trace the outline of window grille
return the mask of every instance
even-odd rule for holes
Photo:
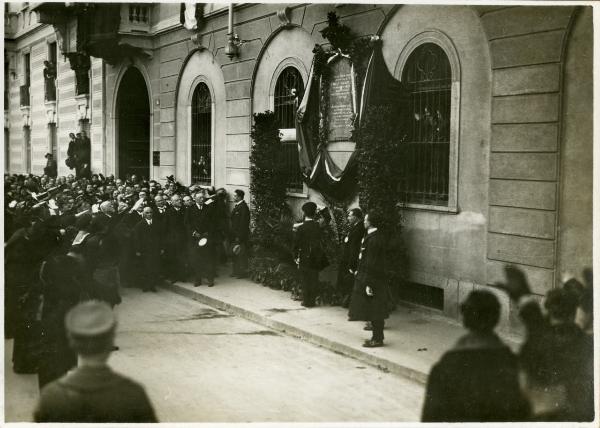
[[[210,92],[206,84],[200,83],[196,88],[193,95],[192,104],[192,183],[207,185],[211,185],[211,148],[212,126],[212,102]]]
[[[279,123],[280,129],[295,129],[295,116],[298,105],[303,96],[304,86],[301,75],[297,69],[293,67],[287,67],[282,72],[278,78],[275,88],[274,101],[274,113]],[[298,146],[296,141],[282,141],[283,151],[283,162],[285,166],[287,188],[289,192],[296,193],[301,193],[303,190],[303,182],[299,164]]]
[[[452,76],[449,60],[441,47],[432,43],[425,43],[416,48],[409,57],[404,68],[402,81],[406,83],[411,93],[409,107],[412,111],[407,131],[408,136],[405,157],[405,175],[401,181],[400,188],[405,202],[418,204],[448,206],[449,174],[451,91]]]

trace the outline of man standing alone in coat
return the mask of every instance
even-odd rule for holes
[[[367,232],[363,239],[358,258],[358,264],[355,276],[355,281],[349,309],[349,320],[354,321],[359,320],[372,322],[372,338],[363,343],[363,347],[383,347],[384,333],[383,335],[384,321],[388,316],[388,303],[387,276],[385,272],[386,246],[385,234],[377,230],[381,220],[377,212],[371,211],[365,216],[364,223]]]
[[[234,200],[235,204],[231,216],[231,244],[234,248],[232,276],[243,278],[247,275],[248,263],[248,244],[250,229],[250,212],[248,206],[244,200],[245,192],[237,188],[234,192]],[[237,252],[235,249],[237,245]]]
[[[318,277],[320,268],[319,261],[323,257],[321,242],[321,232],[319,224],[314,219],[317,207],[315,203],[311,202],[307,202],[301,207],[304,215],[304,222],[297,228],[295,239],[295,256],[302,278],[302,306],[307,307],[314,307],[319,278]]]

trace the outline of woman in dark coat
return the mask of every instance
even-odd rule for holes
[[[90,277],[86,274],[83,258],[71,252],[66,255],[60,253],[50,256],[42,265],[40,272],[40,277],[42,281],[43,303],[41,317],[41,340],[38,376],[38,382],[40,389],[46,384],[64,375],[77,364],[77,356],[68,343],[64,322],[66,313],[79,302],[90,298]]]
[[[518,377],[518,359],[493,331],[499,319],[500,307],[498,300],[492,293],[480,289],[472,292],[461,306],[464,326],[470,331],[458,340],[454,347],[445,353],[434,366],[429,374],[422,416],[422,422],[501,422],[526,420],[529,412],[528,403],[520,391]]]
[[[380,217],[376,212],[369,212],[365,217],[364,222],[366,233],[363,239],[358,257],[358,263],[349,311],[349,320],[354,321],[358,320],[371,321],[373,327],[372,332],[372,338],[364,342],[363,347],[378,347],[383,346],[383,336],[384,320],[389,317],[388,306],[388,288],[385,264],[386,254],[386,237],[378,228]]]

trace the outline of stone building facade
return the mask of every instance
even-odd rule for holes
[[[319,31],[327,25],[327,13],[333,10],[358,36],[379,35],[383,41],[383,53],[388,70],[401,81],[413,52],[428,43],[447,58],[448,125],[446,203],[411,203],[405,210],[405,235],[410,264],[408,276],[421,297],[450,317],[457,318],[459,303],[473,288],[490,287],[502,278],[502,265],[513,262],[525,270],[539,296],[556,286],[565,272],[578,273],[592,262],[592,213],[593,41],[592,8],[569,6],[495,6],[359,4],[236,4],[232,11],[233,31],[239,39],[229,41],[229,10],[226,4],[198,4],[196,28],[189,30],[180,23],[181,4],[120,5],[119,24],[113,36],[118,57],[91,58],[89,93],[84,98],[75,94],[75,73],[65,58],[76,52],[77,14],[63,4],[42,3],[21,8],[12,3],[5,15],[13,31],[5,36],[5,70],[9,69],[9,105],[4,110],[9,172],[42,172],[44,153],[49,150],[48,124],[56,123],[59,174],[68,173],[64,163],[68,132],[89,123],[93,148],[92,170],[110,175],[138,171],[159,181],[172,174],[184,185],[196,180],[217,187],[248,189],[252,114],[278,108],[278,80],[291,67],[295,78],[306,84],[311,68],[313,45],[326,43]],[[59,37],[57,96],[53,115],[43,97],[42,60],[48,56],[48,44]],[[24,83],[23,56],[31,51],[31,94],[29,114],[19,101],[19,89]],[[296,208],[308,199],[323,203],[319,193],[297,182],[289,200]],[[352,142],[334,142],[328,147],[335,162],[342,168],[355,147]],[[517,327],[515,312],[503,293],[498,293],[503,305],[502,327],[511,331]],[[133,137],[126,127],[146,130]],[[23,142],[27,126],[31,135],[29,146]]]

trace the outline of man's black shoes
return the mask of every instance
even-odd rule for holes
[[[371,339],[369,339],[364,342],[362,346],[368,348],[383,347],[384,345],[383,341]]]

